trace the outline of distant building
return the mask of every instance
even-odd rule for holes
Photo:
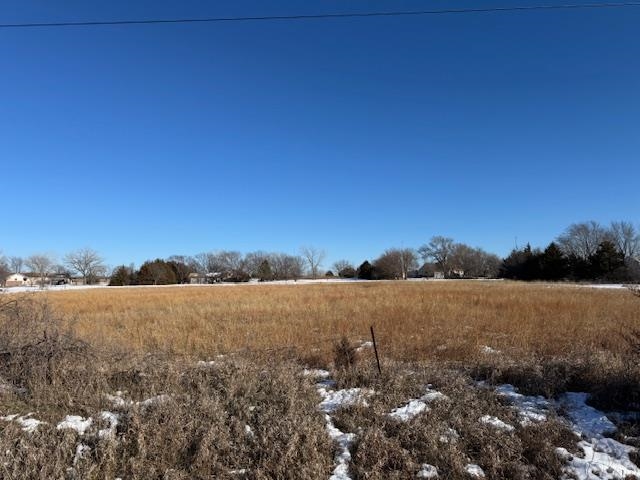
[[[24,274],[19,273],[15,273],[10,275],[6,278],[5,285],[7,287],[26,286],[30,284],[30,279]]]

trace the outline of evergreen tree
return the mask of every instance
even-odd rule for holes
[[[257,271],[257,276],[261,282],[273,280],[273,275],[271,267],[269,261],[265,258],[260,264]]]
[[[123,265],[121,265],[115,269],[110,279],[109,286],[122,286],[131,285],[133,282],[133,275],[131,269]]]
[[[338,272],[339,277],[344,278],[352,278],[356,277],[357,273],[357,271],[352,267],[349,266],[342,269]]]
[[[540,267],[541,273],[540,278],[546,280],[558,281],[566,278],[569,273],[569,263],[568,259],[559,248],[555,242],[551,242],[543,252],[540,258]]]
[[[605,240],[599,244],[595,254],[590,257],[591,269],[593,277],[597,279],[612,280],[622,279],[625,275],[624,269],[625,265],[624,256],[611,241]]]
[[[360,279],[369,280],[373,279],[373,268],[371,264],[367,261],[365,260],[358,268],[357,273],[357,277]]]
[[[541,260],[543,255],[539,249],[532,249],[528,243],[524,248],[520,250],[514,249],[507,258],[504,259],[499,273],[499,277],[527,281],[533,280],[537,280],[541,278]]]
[[[177,283],[177,280],[171,267],[166,261],[159,259],[155,259],[157,260],[144,262],[136,274],[138,284],[143,285],[164,285]]]

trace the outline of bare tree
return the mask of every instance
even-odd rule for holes
[[[433,236],[429,243],[422,246],[417,250],[425,262],[432,260],[439,266],[445,276],[449,276],[451,268],[450,262],[455,246],[453,239],[442,236]]]
[[[343,278],[352,278],[356,276],[356,270],[353,264],[347,260],[342,259],[337,261],[333,263],[333,269],[336,271],[337,275]]]
[[[609,234],[611,240],[627,261],[628,260],[637,258],[640,253],[640,234],[631,222],[621,221],[615,221],[610,224]]]
[[[374,265],[378,278],[384,278],[401,279],[406,280],[410,271],[417,269],[417,257],[415,252],[411,249],[388,249],[377,259],[375,260]]]
[[[24,261],[22,257],[15,256],[11,256],[9,260],[9,264],[13,273],[20,273],[24,264]]]
[[[42,289],[45,286],[46,278],[50,272],[54,264],[54,261],[51,255],[47,254],[39,253],[41,254],[35,254],[30,256],[26,259],[25,263],[32,273],[36,274],[39,278],[39,283]]]
[[[308,265],[312,278],[315,279],[317,278],[319,269],[326,255],[325,251],[312,246],[306,246],[301,248],[301,254],[304,258]]]
[[[90,284],[94,282],[98,276],[106,274],[106,267],[103,259],[95,250],[88,248],[84,248],[68,253],[64,258],[64,263],[72,270],[76,272],[82,277],[85,284]]]
[[[7,277],[12,273],[10,270],[9,265],[7,262],[6,258],[1,254],[0,255],[0,286],[4,286]]]
[[[342,259],[337,261],[333,263],[333,266],[332,266],[335,271],[339,273],[342,270],[349,268],[353,269],[354,267],[352,263],[347,260]]]
[[[192,273],[197,271],[197,267],[196,263],[192,257],[181,255],[173,255],[168,258],[167,262],[173,270],[176,277],[176,281],[182,284],[189,283],[189,275]]]
[[[267,261],[270,265],[270,254],[266,252],[262,251],[254,251],[246,254],[244,258],[245,268],[247,272],[251,277],[256,278],[260,277],[259,273],[264,262]]]
[[[493,277],[497,275],[501,260],[495,255],[488,253],[480,248],[474,248],[461,243],[455,245],[451,257],[451,264],[452,268],[463,272],[464,277]]]
[[[304,269],[305,260],[302,257],[281,253],[270,254],[268,260],[271,267],[273,278],[278,280],[293,279],[297,279],[301,277]]]
[[[607,239],[607,231],[597,222],[591,220],[586,222],[576,223],[569,226],[564,233],[557,238],[557,242],[563,252],[568,256],[573,256],[580,259],[587,260],[596,253],[598,247],[603,241]]]

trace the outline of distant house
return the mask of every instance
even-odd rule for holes
[[[30,279],[24,274],[19,273],[15,273],[10,275],[6,278],[5,285],[6,287],[10,287],[25,286],[30,285]]]
[[[189,273],[189,284],[210,284],[222,282],[225,275],[221,272],[211,272],[206,274],[198,273]]]

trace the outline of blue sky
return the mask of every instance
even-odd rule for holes
[[[640,191],[640,7],[623,9],[248,23],[49,29],[0,30],[0,150],[3,197],[0,248],[4,254],[25,256],[37,252],[63,253],[86,246],[98,249],[112,265],[171,255],[225,249],[297,252],[303,244],[326,249],[326,266],[343,257],[358,263],[391,247],[419,247],[434,235],[445,235],[505,256],[516,241],[544,246],[572,222],[590,219],[639,221]],[[500,2],[406,1],[339,2],[315,1],[162,2],[2,1],[0,23],[285,14],[437,8],[496,5]]]

